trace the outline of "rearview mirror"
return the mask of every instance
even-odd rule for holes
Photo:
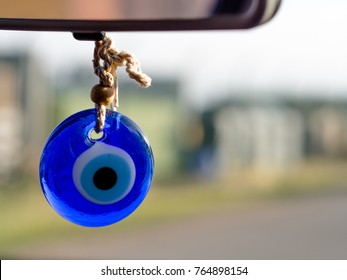
[[[54,31],[148,31],[171,30],[201,30],[224,29],[244,29],[254,27],[270,20],[276,12],[282,0],[161,0],[52,0],[48,1],[34,0],[14,0],[8,1],[0,0],[0,29],[13,30]]]

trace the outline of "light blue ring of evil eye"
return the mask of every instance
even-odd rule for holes
[[[92,147],[80,155],[76,160],[73,169],[73,179],[77,188],[84,197],[94,203],[99,204],[109,204],[117,202],[126,196],[129,192],[134,184],[136,171],[135,165],[128,153],[119,148],[111,146],[101,142],[96,142]],[[117,175],[117,180],[114,186],[107,190],[98,189],[93,182],[93,178],[96,171],[104,167],[108,167],[115,171]]]

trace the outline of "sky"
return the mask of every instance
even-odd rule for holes
[[[282,0],[282,4],[278,13],[270,22],[250,30],[243,30],[179,32],[148,32],[110,33],[117,48],[134,53],[141,63],[143,71],[154,77],[172,77],[181,81],[181,87],[187,98],[196,103],[206,104],[218,95],[238,93],[242,89],[264,94],[278,94],[282,92],[290,92],[294,95],[317,95],[326,97],[347,95],[347,22],[347,0]],[[59,80],[56,73],[80,63],[85,64],[91,63],[93,48],[93,43],[76,41],[69,32],[36,32],[0,31],[0,52],[28,50],[40,60],[44,61],[48,75]]]

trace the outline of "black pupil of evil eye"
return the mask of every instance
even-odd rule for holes
[[[93,177],[93,182],[98,189],[103,190],[108,190],[115,186],[115,185],[117,182],[117,174],[112,168],[106,167],[102,167],[96,171]]]

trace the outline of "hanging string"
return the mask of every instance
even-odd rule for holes
[[[99,77],[99,85],[98,85],[92,89],[92,94],[96,95],[96,98],[91,97],[95,104],[97,112],[97,117],[95,130],[98,132],[102,131],[105,123],[106,115],[106,106],[110,104],[111,110],[115,111],[119,105],[118,98],[118,90],[117,67],[125,66],[125,69],[129,77],[138,83],[141,87],[148,88],[151,84],[151,78],[142,72],[139,61],[135,57],[134,55],[126,51],[118,51],[113,45],[112,40],[109,36],[105,35],[104,40],[96,41],[95,43],[93,65],[95,74]],[[107,103],[102,96],[103,94],[108,96]],[[100,61],[104,61],[101,66]]]

